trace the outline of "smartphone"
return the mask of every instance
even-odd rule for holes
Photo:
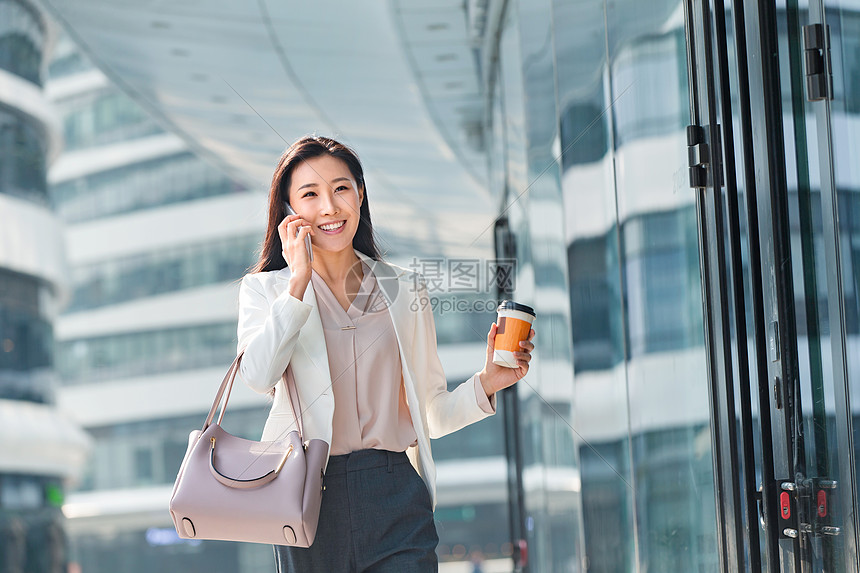
[[[313,254],[311,244],[311,239],[310,234],[305,236],[305,242],[310,262],[313,262]],[[287,213],[291,215],[295,215],[297,214],[291,206],[286,202],[284,202]],[[296,235],[298,237],[298,230]]]

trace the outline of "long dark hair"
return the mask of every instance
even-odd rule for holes
[[[287,265],[282,254],[282,244],[277,227],[287,215],[284,204],[289,198],[289,190],[292,173],[298,165],[307,160],[325,155],[340,159],[346,164],[357,184],[363,191],[363,200],[360,207],[360,220],[353,242],[353,247],[374,260],[381,260],[381,255],[377,247],[370,215],[368,195],[362,167],[356,152],[347,146],[331,138],[319,136],[304,136],[290,145],[280,158],[274,173],[269,193],[268,217],[267,230],[261,248],[258,262],[248,269],[250,273],[284,269]]]

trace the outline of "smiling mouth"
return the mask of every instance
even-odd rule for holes
[[[320,229],[326,232],[332,232],[336,231],[340,229],[345,225],[345,221],[341,221],[338,223],[328,224],[319,226]]]

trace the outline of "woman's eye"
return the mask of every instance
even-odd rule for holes
[[[309,196],[307,195],[311,194],[315,192],[310,191],[306,193],[302,196],[304,197]]]
[[[342,189],[348,189],[348,187],[344,186],[340,186],[335,190],[338,191]]]

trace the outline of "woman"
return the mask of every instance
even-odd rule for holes
[[[255,391],[273,394],[274,402],[261,439],[273,440],[296,427],[287,388],[294,383],[300,406],[304,440],[321,439],[330,445],[317,533],[311,548],[274,546],[278,572],[421,572],[438,570],[435,552],[438,539],[433,518],[435,503],[435,472],[429,441],[495,413],[495,392],[515,383],[528,372],[534,329],[522,344],[518,369],[503,368],[492,363],[495,322],[488,331],[485,367],[449,393],[437,349],[435,326],[423,276],[382,260],[375,244],[363,171],[356,154],[337,141],[322,137],[304,137],[289,147],[279,161],[270,189],[268,230],[258,265],[242,279],[239,296],[238,350],[245,349],[238,376]],[[312,263],[304,241],[310,235],[313,255]],[[285,201],[297,214],[288,216]]]

